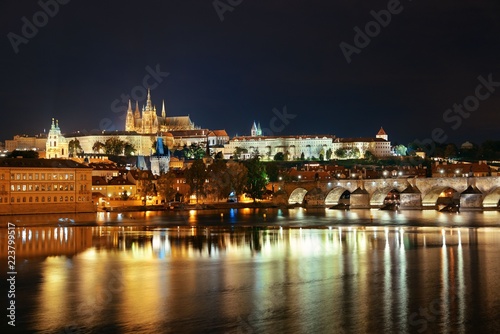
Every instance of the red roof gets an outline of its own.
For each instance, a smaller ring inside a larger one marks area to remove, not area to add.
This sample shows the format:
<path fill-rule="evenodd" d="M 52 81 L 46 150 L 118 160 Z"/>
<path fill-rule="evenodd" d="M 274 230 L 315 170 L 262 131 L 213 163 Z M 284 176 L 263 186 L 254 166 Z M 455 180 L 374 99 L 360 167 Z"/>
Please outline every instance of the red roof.
<path fill-rule="evenodd" d="M 376 134 L 379 135 L 387 135 L 383 128 L 381 127 L 378 133 Z"/>

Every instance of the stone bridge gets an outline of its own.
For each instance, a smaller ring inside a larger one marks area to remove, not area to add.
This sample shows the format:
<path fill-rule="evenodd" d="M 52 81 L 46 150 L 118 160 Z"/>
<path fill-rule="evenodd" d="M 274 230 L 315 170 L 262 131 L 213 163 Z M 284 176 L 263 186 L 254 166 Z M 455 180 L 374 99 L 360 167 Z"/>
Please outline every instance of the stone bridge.
<path fill-rule="evenodd" d="M 348 198 L 350 208 L 379 208 L 383 206 L 386 198 L 391 192 L 399 196 L 399 209 L 437 209 L 441 198 L 446 197 L 450 200 L 460 204 L 460 208 L 468 209 L 499 209 L 500 199 L 500 177 L 454 177 L 452 178 L 398 178 L 376 179 L 340 179 L 336 180 L 276 182 L 269 185 L 274 191 L 274 203 L 279 204 L 299 204 L 331 206 L 344 202 L 341 198 Z"/>

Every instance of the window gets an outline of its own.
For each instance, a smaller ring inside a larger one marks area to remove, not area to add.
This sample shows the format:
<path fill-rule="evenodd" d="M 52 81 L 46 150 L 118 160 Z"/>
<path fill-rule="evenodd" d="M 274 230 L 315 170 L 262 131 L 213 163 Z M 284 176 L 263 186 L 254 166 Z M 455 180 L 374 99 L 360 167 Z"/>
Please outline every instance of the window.
<path fill-rule="evenodd" d="M 49 195 L 47 198 L 47 202 L 51 202 L 51 198 Z"/>
<path fill-rule="evenodd" d="M 45 202 L 45 198 L 43 195 L 41 198 L 41 202 Z"/>
<path fill-rule="evenodd" d="M 70 196 L 70 201 L 73 202 L 74 201 L 74 197 L 72 196 Z"/>
<path fill-rule="evenodd" d="M 35 198 L 35 202 L 38 203 L 39 202 L 39 198 L 37 195 Z"/>
<path fill-rule="evenodd" d="M 34 179 L 37 180 L 39 179 L 39 174 L 37 173 L 34 174 Z"/>
<path fill-rule="evenodd" d="M 16 176 L 16 180 L 20 180 L 21 178 L 21 174 L 17 173 Z"/>
<path fill-rule="evenodd" d="M 54 196 L 53 198 L 54 202 L 57 202 L 57 196 Z"/>
<path fill-rule="evenodd" d="M 30 204 L 32 201 L 32 197 L 30 195 L 29 200 Z"/>
<path fill-rule="evenodd" d="M 60 196 L 60 200 L 58 201 L 63 202 L 63 198 L 64 197 Z M 67 198 L 67 197 L 66 196 L 66 198 Z"/>
<path fill-rule="evenodd" d="M 41 180 L 45 180 L 45 173 L 43 173 L 39 176 L 41 176 Z"/>
<path fill-rule="evenodd" d="M 51 180 L 51 175 L 49 172 L 47 175 L 47 180 Z"/>
<path fill-rule="evenodd" d="M 26 173 L 23 173 L 22 175 L 22 179 L 25 180 L 27 179 L 27 177 Z"/>
<path fill-rule="evenodd" d="M 33 180 L 33 174 L 31 173 L 29 174 L 28 175 L 28 180 Z"/>
<path fill-rule="evenodd" d="M 11 197 L 11 203 L 14 203 L 14 197 Z"/>

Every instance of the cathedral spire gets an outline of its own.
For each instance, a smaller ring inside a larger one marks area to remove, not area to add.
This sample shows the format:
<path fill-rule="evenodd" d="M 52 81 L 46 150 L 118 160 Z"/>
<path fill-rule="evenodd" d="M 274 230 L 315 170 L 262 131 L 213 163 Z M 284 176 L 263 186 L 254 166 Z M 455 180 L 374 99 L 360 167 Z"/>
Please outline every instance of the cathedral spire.
<path fill-rule="evenodd" d="M 128 105 L 128 110 L 126 110 L 131 112 L 132 110 L 131 104 L 131 101 L 129 98 Z"/>
<path fill-rule="evenodd" d="M 136 101 L 135 113 L 134 117 L 136 118 L 140 118 L 140 112 L 139 108 L 138 101 Z"/>
<path fill-rule="evenodd" d="M 166 117 L 165 104 L 163 99 L 162 104 L 162 111 L 161 115 L 163 119 L 164 118 Z"/>
<path fill-rule="evenodd" d="M 150 89 L 148 88 L 147 102 L 146 106 L 146 110 L 152 110 L 151 107 L 152 107 L 151 98 Z"/>

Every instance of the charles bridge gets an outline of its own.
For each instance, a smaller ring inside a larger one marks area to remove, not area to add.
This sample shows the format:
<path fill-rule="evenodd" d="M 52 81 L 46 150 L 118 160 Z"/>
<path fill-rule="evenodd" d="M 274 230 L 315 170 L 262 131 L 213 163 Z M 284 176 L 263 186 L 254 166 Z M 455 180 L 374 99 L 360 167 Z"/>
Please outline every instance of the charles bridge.
<path fill-rule="evenodd" d="M 394 178 L 372 179 L 340 179 L 309 181 L 274 182 L 267 186 L 275 191 L 273 199 L 275 204 L 304 204 L 318 206 L 332 206 L 343 202 L 340 198 L 349 198 L 349 208 L 378 208 L 382 207 L 387 196 L 392 193 L 399 194 L 399 209 L 436 209 L 440 198 L 447 197 L 460 203 L 460 209 L 499 209 L 500 193 L 500 177 L 494 177 L 452 177 L 430 178 Z"/>

